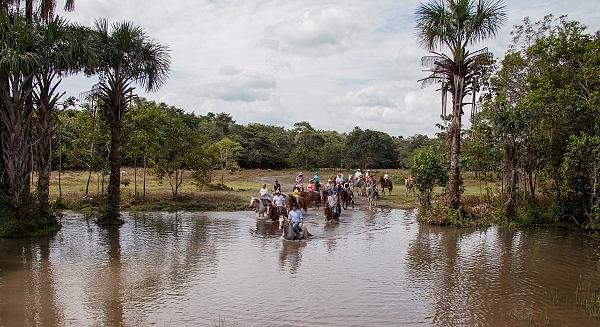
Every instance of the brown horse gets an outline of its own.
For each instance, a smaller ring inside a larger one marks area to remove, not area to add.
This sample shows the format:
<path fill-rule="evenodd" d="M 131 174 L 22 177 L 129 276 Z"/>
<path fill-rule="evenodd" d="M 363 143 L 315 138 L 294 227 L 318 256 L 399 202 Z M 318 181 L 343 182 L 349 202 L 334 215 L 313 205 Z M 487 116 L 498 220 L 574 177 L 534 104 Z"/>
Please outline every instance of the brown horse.
<path fill-rule="evenodd" d="M 352 191 L 350 188 L 346 189 L 342 187 L 338 187 L 338 193 L 340 198 L 340 202 L 343 208 L 346 210 L 348 209 L 348 205 L 351 205 L 352 208 L 354 208 L 354 204 Z"/>
<path fill-rule="evenodd" d="M 313 204 L 318 208 L 316 209 L 320 208 L 321 200 L 322 202 L 320 192 L 315 191 L 314 193 L 313 191 L 311 195 L 310 192 L 308 197 L 309 201 L 309 204 Z"/>
<path fill-rule="evenodd" d="M 307 212 L 307 208 L 308 200 L 305 199 L 301 193 L 301 195 L 298 200 L 299 203 L 298 204 L 301 209 L 305 212 Z M 286 207 L 288 211 L 291 210 L 291 206 L 294 200 L 294 196 L 291 194 L 290 194 L 286 196 Z"/>
<path fill-rule="evenodd" d="M 388 193 L 390 196 L 393 189 L 393 183 L 391 179 L 391 178 L 386 179 L 382 176 L 380 176 L 380 183 L 383 195 L 385 195 L 385 190 L 387 187 L 388 191 Z"/>

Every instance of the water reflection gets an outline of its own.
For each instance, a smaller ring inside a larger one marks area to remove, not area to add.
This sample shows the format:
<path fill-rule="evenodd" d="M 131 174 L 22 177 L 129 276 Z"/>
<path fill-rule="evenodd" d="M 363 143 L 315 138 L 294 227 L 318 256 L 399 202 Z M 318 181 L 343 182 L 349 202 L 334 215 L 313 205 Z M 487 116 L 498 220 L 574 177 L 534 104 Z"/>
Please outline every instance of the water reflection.
<path fill-rule="evenodd" d="M 50 248 L 51 238 L 47 237 L 33 242 L 26 240 L 0 240 L 0 289 L 0 325 L 58 325 L 63 323 L 62 309 L 57 306 L 55 286 L 53 282 L 54 276 L 53 269 L 50 259 Z"/>
<path fill-rule="evenodd" d="M 279 263 L 280 269 L 284 270 L 287 267 L 292 275 L 297 273 L 300 267 L 302 260 L 302 254 L 303 250 L 306 246 L 307 242 L 305 241 L 293 241 L 281 240 L 282 244 L 279 255 Z"/>
<path fill-rule="evenodd" d="M 253 213 L 157 213 L 126 216 L 127 223 L 120 227 L 100 228 L 79 215 L 68 215 L 63 228 L 55 237 L 32 240 L 0 240 L 0 325 L 190 325 L 212 325 L 218 316 L 250 326 L 280 325 L 311 326 L 344 325 L 348 326 L 423 325 L 472 325 L 491 326 L 544 324 L 594 326 L 600 322 L 581 302 L 581 294 L 588 294 L 600 287 L 600 242 L 576 233 L 542 229 L 520 231 L 457 229 L 420 225 L 415 221 L 414 212 L 345 210 L 340 224 L 326 224 L 318 210 L 308 211 L 305 222 L 314 237 L 307 241 L 283 241 L 277 224 L 254 219 Z M 277 307 L 271 306 L 283 289 L 295 295 L 294 301 L 278 301 Z M 274 320 L 282 312 L 296 312 L 288 321 Z"/>

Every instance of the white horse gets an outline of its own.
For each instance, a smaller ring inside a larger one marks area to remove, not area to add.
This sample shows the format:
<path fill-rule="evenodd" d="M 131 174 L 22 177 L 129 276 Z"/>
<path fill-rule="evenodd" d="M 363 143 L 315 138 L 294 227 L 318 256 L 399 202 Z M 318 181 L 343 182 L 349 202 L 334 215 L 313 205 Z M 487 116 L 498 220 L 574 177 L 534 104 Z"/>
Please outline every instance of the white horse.
<path fill-rule="evenodd" d="M 303 226 L 302 225 L 300 233 L 294 232 L 291 222 L 286 218 L 282 217 L 279 218 L 279 229 L 283 229 L 282 238 L 286 240 L 297 240 L 306 239 L 310 236 L 313 236 L 308 231 L 307 227 Z"/>
<path fill-rule="evenodd" d="M 253 197 L 252 197 L 250 201 L 250 203 L 249 208 L 253 208 L 257 214 L 257 217 L 265 217 L 266 209 L 267 211 L 266 205 L 265 207 L 263 203 L 259 198 Z"/>

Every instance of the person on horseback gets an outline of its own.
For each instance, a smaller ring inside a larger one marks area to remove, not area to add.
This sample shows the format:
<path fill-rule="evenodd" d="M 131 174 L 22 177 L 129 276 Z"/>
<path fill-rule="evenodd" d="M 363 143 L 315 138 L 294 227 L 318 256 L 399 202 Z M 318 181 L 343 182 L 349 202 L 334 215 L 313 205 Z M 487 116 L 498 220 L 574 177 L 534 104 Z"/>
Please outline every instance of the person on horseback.
<path fill-rule="evenodd" d="M 278 215 L 279 216 L 283 215 L 285 210 L 285 198 L 278 189 L 273 197 L 273 201 L 276 206 Z"/>
<path fill-rule="evenodd" d="M 383 176 L 383 177 L 386 182 L 388 181 L 390 177 L 388 171 L 385 171 L 384 175 Z"/>
<path fill-rule="evenodd" d="M 279 179 L 275 179 L 273 187 L 273 192 L 279 191 L 280 193 L 281 191 L 281 186 L 278 180 Z"/>
<path fill-rule="evenodd" d="M 303 217 L 302 213 L 299 209 L 299 206 L 296 204 L 292 204 L 291 209 L 292 209 L 289 213 L 288 215 L 289 219 L 292 224 L 292 227 L 295 233 L 300 233 L 302 229 L 303 223 Z"/>
<path fill-rule="evenodd" d="M 354 175 L 355 179 L 357 180 L 361 178 L 362 177 L 362 173 L 360 169 L 357 169 Z"/>
<path fill-rule="evenodd" d="M 325 190 L 329 192 L 332 188 L 332 180 L 330 179 L 328 179 L 327 185 L 326 183 L 324 187 L 325 189 Z"/>
<path fill-rule="evenodd" d="M 309 193 L 309 197 L 310 195 L 311 199 L 313 195 L 316 190 L 315 184 L 313 180 L 310 180 L 307 186 L 307 189 Z"/>
<path fill-rule="evenodd" d="M 315 187 L 317 192 L 319 191 L 321 186 L 320 183 L 320 173 L 317 171 L 313 177 L 313 181 L 315 185 Z"/>
<path fill-rule="evenodd" d="M 302 192 L 303 190 L 303 185 L 304 177 L 302 172 L 301 172 L 296 176 L 295 180 L 295 184 L 298 188 L 299 186 Z"/>
<path fill-rule="evenodd" d="M 371 172 L 369 168 L 366 173 L 365 177 L 368 183 L 369 181 L 374 182 L 374 178 L 372 173 Z"/>
<path fill-rule="evenodd" d="M 342 171 L 339 171 L 336 177 L 336 182 L 338 185 L 342 185 L 344 182 L 344 175 L 340 172 Z"/>
<path fill-rule="evenodd" d="M 266 208 L 267 217 L 269 216 L 270 212 L 270 207 L 269 205 L 271 201 L 268 189 L 266 184 L 263 184 L 262 187 L 259 192 L 259 196 L 263 204 Z"/>
<path fill-rule="evenodd" d="M 299 198 L 300 200 L 301 192 L 300 188 L 297 184 L 294 188 L 294 189 L 292 194 L 294 202 L 298 207 L 300 205 Z"/>
<path fill-rule="evenodd" d="M 340 213 L 341 206 L 340 205 L 339 200 L 338 193 L 336 188 L 332 188 L 332 189 L 328 197 L 328 204 L 331 209 L 333 214 L 337 214 Z"/>

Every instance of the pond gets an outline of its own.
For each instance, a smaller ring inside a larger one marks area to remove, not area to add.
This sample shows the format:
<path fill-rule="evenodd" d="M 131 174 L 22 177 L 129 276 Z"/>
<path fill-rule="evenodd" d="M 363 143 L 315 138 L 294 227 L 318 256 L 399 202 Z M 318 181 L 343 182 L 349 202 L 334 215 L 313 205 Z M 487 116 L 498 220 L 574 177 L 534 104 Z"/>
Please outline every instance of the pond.
<path fill-rule="evenodd" d="M 308 241 L 282 241 L 276 224 L 256 220 L 253 212 L 217 213 L 159 213 L 125 214 L 126 225 L 102 229 L 80 214 L 66 213 L 61 232 L 50 238 L 0 240 L 0 326 L 27 325 L 55 325 L 136 326 L 140 325 L 213 326 L 220 322 L 227 326 L 356 326 L 474 325 L 489 326 L 523 325 L 600 326 L 600 242 L 582 234 L 555 229 L 507 230 L 495 227 L 485 230 L 445 228 L 418 224 L 415 211 L 353 209 L 343 212 L 341 224 L 326 224 L 319 210 L 308 210 L 306 225 L 314 236 Z"/>

